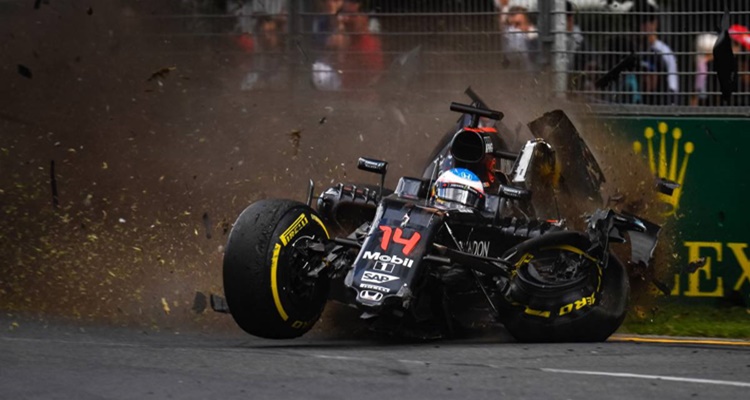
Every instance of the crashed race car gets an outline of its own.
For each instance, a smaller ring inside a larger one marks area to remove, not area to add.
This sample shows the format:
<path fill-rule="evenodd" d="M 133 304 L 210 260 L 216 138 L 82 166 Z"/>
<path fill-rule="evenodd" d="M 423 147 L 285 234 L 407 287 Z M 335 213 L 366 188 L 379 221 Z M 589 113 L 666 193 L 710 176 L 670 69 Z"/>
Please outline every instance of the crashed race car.
<path fill-rule="evenodd" d="M 586 199 L 601 198 L 599 193 L 604 177 L 591 152 L 563 111 L 554 111 L 527 125 L 535 137 L 514 153 L 505 143 L 496 126 L 504 114 L 489 108 L 470 88 L 471 105 L 451 103 L 451 110 L 462 114 L 457 124 L 439 144 L 420 177 L 401 177 L 393 190 L 384 187 L 387 162 L 360 157 L 358 168 L 380 175 L 380 185 L 339 184 L 320 193 L 313 210 L 314 188 L 310 183 L 307 204 L 291 200 L 269 199 L 253 203 L 240 214 L 230 233 L 223 260 L 223 282 L 228 310 L 241 329 L 255 336 L 277 339 L 297 338 L 309 331 L 318 321 L 329 299 L 357 308 L 370 328 L 395 335 L 430 339 L 450 336 L 477 318 L 477 310 L 501 323 L 516 340 L 525 342 L 604 341 L 619 327 L 625 317 L 630 289 L 626 265 L 644 268 L 652 258 L 660 227 L 639 217 L 602 208 L 588 215 L 583 229 L 573 230 L 564 219 L 554 215 L 558 193 Z M 624 263 L 610 251 L 610 243 L 631 243 L 630 260 Z M 562 163 L 558 158 L 564 151 L 572 162 Z"/>

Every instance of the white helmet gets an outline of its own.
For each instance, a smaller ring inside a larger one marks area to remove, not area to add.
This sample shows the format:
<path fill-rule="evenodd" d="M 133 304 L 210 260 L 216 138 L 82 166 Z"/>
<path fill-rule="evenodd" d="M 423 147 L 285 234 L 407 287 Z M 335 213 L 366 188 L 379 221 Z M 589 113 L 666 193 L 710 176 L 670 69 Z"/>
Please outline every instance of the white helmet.
<path fill-rule="evenodd" d="M 470 207 L 475 209 L 481 208 L 485 196 L 483 184 L 476 174 L 465 168 L 453 168 L 442 173 L 438 178 L 433 186 L 432 195 L 435 203 L 440 205 L 449 206 L 453 205 Z"/>

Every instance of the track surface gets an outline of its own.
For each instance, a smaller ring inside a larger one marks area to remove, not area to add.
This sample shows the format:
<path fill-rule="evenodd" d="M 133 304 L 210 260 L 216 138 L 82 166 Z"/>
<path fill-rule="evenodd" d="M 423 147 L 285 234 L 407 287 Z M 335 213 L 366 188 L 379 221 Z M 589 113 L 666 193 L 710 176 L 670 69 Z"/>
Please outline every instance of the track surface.
<path fill-rule="evenodd" d="M 410 398 L 533 398 L 682 399 L 694 397 L 724 399 L 745 398 L 750 386 L 750 348 L 741 344 L 720 346 L 612 341 L 594 344 L 515 344 L 502 336 L 424 343 L 388 343 L 366 339 L 332 339 L 321 335 L 289 341 L 273 341 L 255 338 L 239 333 L 194 333 L 154 332 L 98 326 L 83 327 L 61 322 L 21 321 L 2 316 L 0 326 L 15 326 L 0 333 L 0 385 L 3 398 L 26 399 L 104 399 L 307 398 L 343 399 Z"/>

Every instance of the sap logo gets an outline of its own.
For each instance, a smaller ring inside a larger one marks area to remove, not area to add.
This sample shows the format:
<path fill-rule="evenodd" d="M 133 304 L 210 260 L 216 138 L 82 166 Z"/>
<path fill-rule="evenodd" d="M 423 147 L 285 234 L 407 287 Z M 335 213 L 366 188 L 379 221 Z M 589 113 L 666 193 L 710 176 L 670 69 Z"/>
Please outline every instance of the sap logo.
<path fill-rule="evenodd" d="M 472 254 L 479 256 L 486 257 L 490 256 L 489 255 L 490 241 L 466 241 L 464 242 L 460 242 L 463 251 Z"/>
<path fill-rule="evenodd" d="M 364 282 L 382 283 L 386 283 L 392 281 L 400 279 L 394 276 L 372 272 L 366 271 L 363 275 L 361 280 Z"/>
<path fill-rule="evenodd" d="M 363 290 L 359 292 L 359 298 L 365 300 L 371 301 L 378 302 L 382 300 L 384 296 L 383 293 L 367 290 Z"/>
<path fill-rule="evenodd" d="M 393 273 L 395 266 L 394 264 L 385 263 L 381 262 L 376 262 L 372 269 L 376 271 L 378 271 L 386 273 Z"/>
<path fill-rule="evenodd" d="M 373 260 L 380 261 L 384 263 L 390 263 L 398 265 L 402 265 L 406 267 L 411 268 L 413 264 L 414 260 L 405 257 L 401 258 L 397 256 L 383 255 L 379 252 L 366 251 L 361 258 L 368 260 Z"/>
<path fill-rule="evenodd" d="M 364 289 L 368 289 L 375 290 L 380 292 L 389 293 L 391 290 L 388 288 L 383 287 L 374 285 L 366 284 L 359 284 L 360 288 Z"/>

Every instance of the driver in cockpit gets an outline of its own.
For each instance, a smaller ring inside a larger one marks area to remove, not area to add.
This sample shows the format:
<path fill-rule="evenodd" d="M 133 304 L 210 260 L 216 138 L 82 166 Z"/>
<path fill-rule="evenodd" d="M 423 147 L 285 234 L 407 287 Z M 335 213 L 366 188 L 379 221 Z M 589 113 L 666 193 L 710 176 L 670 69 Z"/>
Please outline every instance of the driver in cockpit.
<path fill-rule="evenodd" d="M 467 207 L 473 209 L 482 209 L 485 198 L 485 191 L 484 184 L 475 173 L 465 168 L 451 168 L 441 173 L 433 185 L 431 191 L 431 196 L 436 205 L 448 208 L 458 208 Z"/>

